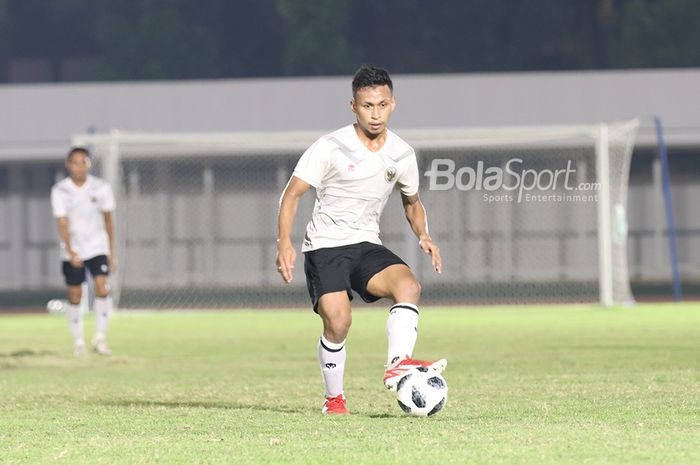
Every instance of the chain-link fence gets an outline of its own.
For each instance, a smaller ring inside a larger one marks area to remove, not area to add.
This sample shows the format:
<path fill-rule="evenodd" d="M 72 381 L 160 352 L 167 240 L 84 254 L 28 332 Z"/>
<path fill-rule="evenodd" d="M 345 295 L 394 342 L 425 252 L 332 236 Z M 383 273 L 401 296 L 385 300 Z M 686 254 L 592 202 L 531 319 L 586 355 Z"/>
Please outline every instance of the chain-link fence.
<path fill-rule="evenodd" d="M 606 285 L 617 303 L 631 300 L 625 260 L 625 219 L 627 176 L 636 123 L 592 127 L 455 131 L 410 131 L 400 134 L 416 147 L 422 184 L 420 193 L 428 213 L 431 234 L 443 251 L 444 274 L 435 274 L 405 221 L 398 192 L 388 203 L 381 222 L 382 241 L 410 264 L 424 286 L 424 302 L 461 303 L 588 302 L 601 300 Z M 92 144 L 104 176 L 114 184 L 118 200 L 118 271 L 114 280 L 121 308 L 216 308 L 308 305 L 302 266 L 297 266 L 294 284 L 284 286 L 275 268 L 278 199 L 301 153 L 316 137 L 308 134 L 237 135 L 233 134 L 195 134 L 159 135 L 115 133 L 110 136 L 76 137 L 76 142 Z M 299 245 L 315 199 L 313 189 L 301 201 L 292 237 Z M 604 127 L 608 141 L 599 138 Z M 601 165 L 608 174 L 601 178 Z"/>

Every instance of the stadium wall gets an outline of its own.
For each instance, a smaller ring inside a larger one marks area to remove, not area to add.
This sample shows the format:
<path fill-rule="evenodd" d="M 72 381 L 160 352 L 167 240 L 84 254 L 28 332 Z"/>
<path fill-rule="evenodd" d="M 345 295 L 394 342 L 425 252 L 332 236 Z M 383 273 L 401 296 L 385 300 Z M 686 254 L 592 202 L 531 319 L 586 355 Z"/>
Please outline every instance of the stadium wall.
<path fill-rule="evenodd" d="M 352 120 L 347 105 L 350 81 L 346 78 L 275 79 L 139 83 L 109 83 L 0 86 L 0 172 L 0 262 L 0 306 L 19 305 L 27 291 L 51 293 L 62 285 L 57 260 L 56 228 L 51 217 L 48 196 L 50 186 L 62 173 L 61 162 L 73 134 L 89 131 L 103 132 L 113 127 L 147 131 L 318 131 L 319 135 Z M 685 282 L 700 282 L 700 221 L 695 207 L 700 201 L 700 127 L 700 109 L 688 101 L 700 82 L 699 70 L 648 71 L 415 76 L 395 76 L 399 105 L 393 121 L 394 129 L 519 125 L 570 124 L 658 114 L 665 120 L 671 157 L 674 202 L 679 225 L 682 274 Z M 630 239 L 629 243 L 630 273 L 633 282 L 665 284 L 670 274 L 664 239 L 663 212 L 655 174 L 653 129 L 650 124 L 642 127 L 633 160 L 629 201 Z M 273 205 L 277 192 L 267 192 L 254 202 Z M 177 237 L 186 237 L 188 233 L 175 231 Z M 190 201 L 196 202 L 198 194 L 193 192 Z M 261 241 L 271 238 L 257 234 Z"/>

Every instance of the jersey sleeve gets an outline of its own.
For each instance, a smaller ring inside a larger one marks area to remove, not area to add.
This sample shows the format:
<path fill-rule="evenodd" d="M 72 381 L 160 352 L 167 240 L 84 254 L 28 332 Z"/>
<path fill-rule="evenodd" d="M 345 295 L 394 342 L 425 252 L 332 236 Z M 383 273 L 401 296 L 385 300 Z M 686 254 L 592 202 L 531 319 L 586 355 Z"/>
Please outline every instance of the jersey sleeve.
<path fill-rule="evenodd" d="M 408 196 L 415 195 L 419 189 L 419 175 L 415 153 L 413 153 L 410 158 L 408 165 L 398 179 L 397 182 L 403 195 Z"/>
<path fill-rule="evenodd" d="M 330 152 L 327 141 L 318 140 L 307 149 L 300 158 L 294 170 L 293 175 L 317 189 L 318 188 L 328 170 L 330 158 Z"/>
<path fill-rule="evenodd" d="M 113 191 L 109 184 L 105 183 L 102 194 L 100 197 L 100 206 L 103 212 L 113 212 L 116 206 Z"/>
<path fill-rule="evenodd" d="M 60 191 L 60 190 L 55 187 L 51 189 L 51 203 L 53 215 L 55 218 L 59 218 L 67 216 L 67 210 L 64 195 Z"/>

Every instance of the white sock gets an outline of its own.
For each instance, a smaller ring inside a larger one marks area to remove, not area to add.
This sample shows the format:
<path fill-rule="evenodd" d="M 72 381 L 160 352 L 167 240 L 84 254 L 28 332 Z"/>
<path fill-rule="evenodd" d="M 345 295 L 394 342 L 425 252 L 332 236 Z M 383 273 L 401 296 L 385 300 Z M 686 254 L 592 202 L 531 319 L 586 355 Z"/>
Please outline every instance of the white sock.
<path fill-rule="evenodd" d="M 329 341 L 322 335 L 319 341 L 318 348 L 318 357 L 321 370 L 324 381 L 326 397 L 334 397 L 343 394 L 343 381 L 345 364 L 346 358 L 345 341 L 338 343 L 333 343 Z"/>
<path fill-rule="evenodd" d="M 75 343 L 83 342 L 84 338 L 83 331 L 83 317 L 82 310 L 80 305 L 76 305 L 69 303 L 66 306 L 66 313 L 70 330 L 73 337 Z"/>
<path fill-rule="evenodd" d="M 387 365 L 389 365 L 398 359 L 402 359 L 407 356 L 412 356 L 417 338 L 417 330 L 419 314 L 417 306 L 409 303 L 396 303 L 390 310 L 390 314 L 387 321 L 386 329 L 388 340 L 388 352 Z"/>
<path fill-rule="evenodd" d="M 94 302 L 94 308 L 96 319 L 96 338 L 104 340 L 112 311 L 112 299 L 110 295 L 106 297 L 95 297 Z"/>

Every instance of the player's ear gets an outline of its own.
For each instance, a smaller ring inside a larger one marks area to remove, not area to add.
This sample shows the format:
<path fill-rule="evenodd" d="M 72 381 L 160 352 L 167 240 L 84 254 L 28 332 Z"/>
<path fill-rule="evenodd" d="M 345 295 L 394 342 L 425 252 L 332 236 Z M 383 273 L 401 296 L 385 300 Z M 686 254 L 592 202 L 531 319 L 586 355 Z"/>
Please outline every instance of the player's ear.
<path fill-rule="evenodd" d="M 352 99 L 351 99 L 349 103 L 350 103 L 350 107 L 354 114 L 355 112 L 356 114 L 356 102 L 354 98 Z"/>

